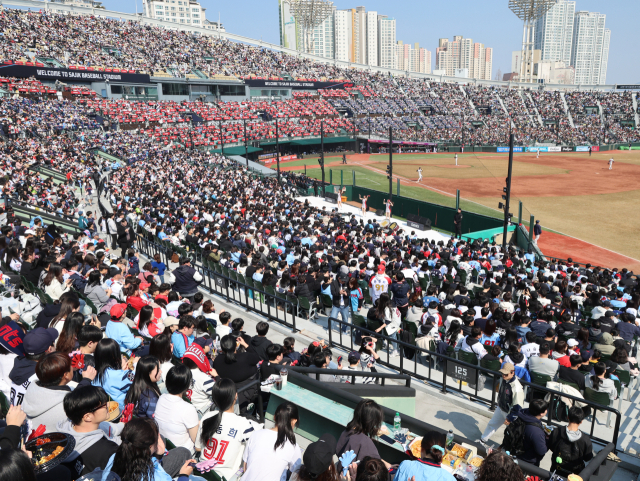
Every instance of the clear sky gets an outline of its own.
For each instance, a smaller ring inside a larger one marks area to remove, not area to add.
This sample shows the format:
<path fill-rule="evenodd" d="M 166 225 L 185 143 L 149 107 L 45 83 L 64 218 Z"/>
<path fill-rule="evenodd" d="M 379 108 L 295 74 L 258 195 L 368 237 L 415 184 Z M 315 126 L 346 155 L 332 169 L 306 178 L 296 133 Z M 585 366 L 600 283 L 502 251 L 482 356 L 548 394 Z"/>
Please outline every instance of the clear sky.
<path fill-rule="evenodd" d="M 508 8 L 508 0 L 460 0 L 450 1 L 398 0 L 394 2 L 387 0 L 364 0 L 360 2 L 348 0 L 333 0 L 338 9 L 354 8 L 363 5 L 367 9 L 397 19 L 397 39 L 412 44 L 416 42 L 432 52 L 433 63 L 438 39 L 460 35 L 494 48 L 493 79 L 498 69 L 505 73 L 510 71 L 512 51 L 520 49 L 522 40 L 522 23 Z M 606 27 L 612 30 L 607 78 L 607 83 L 640 83 L 640 55 L 637 20 L 640 14 L 640 0 L 576 0 L 576 9 L 603 13 L 607 15 Z M 228 32 L 264 40 L 273 43 L 279 43 L 278 11 L 278 0 L 237 0 L 231 1 L 201 0 L 201 5 L 207 8 L 206 17 L 211 20 L 217 20 L 219 12 L 223 24 Z M 130 0 L 103 0 L 104 6 L 109 9 L 130 12 L 135 11 L 135 3 Z M 143 10 L 141 0 L 137 0 L 139 11 Z"/>

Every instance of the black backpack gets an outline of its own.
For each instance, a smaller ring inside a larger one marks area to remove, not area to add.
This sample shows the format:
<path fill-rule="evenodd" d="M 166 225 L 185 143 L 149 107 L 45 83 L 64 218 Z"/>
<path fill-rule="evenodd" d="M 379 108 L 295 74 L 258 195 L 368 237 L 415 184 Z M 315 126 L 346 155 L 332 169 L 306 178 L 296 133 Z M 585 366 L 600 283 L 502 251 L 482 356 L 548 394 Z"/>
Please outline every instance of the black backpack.
<path fill-rule="evenodd" d="M 518 456 L 524 454 L 524 438 L 526 426 L 531 425 L 536 426 L 543 431 L 542 424 L 538 422 L 534 423 L 527 423 L 518 417 L 518 418 L 508 425 L 504 432 L 504 436 L 501 448 L 504 451 L 508 451 L 512 455 Z"/>

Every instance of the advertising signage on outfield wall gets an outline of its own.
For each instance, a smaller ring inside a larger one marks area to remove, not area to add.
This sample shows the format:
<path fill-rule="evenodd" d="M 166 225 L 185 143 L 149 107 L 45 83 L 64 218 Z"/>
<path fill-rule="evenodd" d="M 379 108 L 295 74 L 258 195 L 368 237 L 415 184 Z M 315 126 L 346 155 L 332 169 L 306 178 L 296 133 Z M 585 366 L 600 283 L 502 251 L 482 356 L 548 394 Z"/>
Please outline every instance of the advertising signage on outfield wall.
<path fill-rule="evenodd" d="M 329 89 L 343 89 L 349 87 L 349 88 L 354 86 L 354 84 L 350 82 L 325 82 L 303 81 L 284 81 L 268 80 L 246 79 L 244 81 L 249 87 L 258 88 L 274 87 L 277 88 L 290 88 L 294 90 L 306 90 Z"/>
<path fill-rule="evenodd" d="M 572 152 L 573 150 L 573 148 L 568 146 L 562 146 L 561 149 L 562 152 Z"/>
<path fill-rule="evenodd" d="M 95 71 L 64 69 L 31 66 L 15 65 L 4 65 L 0 67 L 0 75 L 8 77 L 27 78 L 34 77 L 38 80 L 59 80 L 63 82 L 74 81 L 86 82 L 110 80 L 111 81 L 133 83 L 150 83 L 150 76 L 145 74 Z"/>
<path fill-rule="evenodd" d="M 616 89 L 621 90 L 640 90 L 640 85 L 616 85 Z"/>
<path fill-rule="evenodd" d="M 507 147 L 497 147 L 497 152 L 509 152 L 511 148 Z M 514 152 L 522 152 L 524 151 L 524 147 L 515 147 L 514 145 Z"/>
<path fill-rule="evenodd" d="M 589 147 L 587 146 L 576 146 L 575 151 L 578 152 L 587 152 L 589 151 Z"/>

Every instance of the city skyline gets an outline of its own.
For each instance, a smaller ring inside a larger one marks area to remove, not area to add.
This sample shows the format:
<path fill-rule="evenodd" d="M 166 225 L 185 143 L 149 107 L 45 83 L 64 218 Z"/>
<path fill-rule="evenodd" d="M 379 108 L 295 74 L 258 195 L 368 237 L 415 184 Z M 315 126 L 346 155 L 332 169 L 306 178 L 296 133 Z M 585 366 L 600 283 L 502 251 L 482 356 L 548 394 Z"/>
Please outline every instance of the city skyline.
<path fill-rule="evenodd" d="M 342 0 L 333 0 L 335 7 L 340 10 L 365 6 L 367 10 L 375 11 L 397 20 L 396 38 L 410 44 L 418 43 L 432 52 L 432 68 L 435 68 L 435 51 L 439 38 L 450 38 L 454 35 L 459 35 L 479 41 L 494 49 L 492 78 L 499 68 L 504 74 L 510 71 L 512 51 L 520 49 L 522 38 L 522 24 L 509 10 L 506 0 L 497 0 L 489 4 L 470 0 L 460 0 L 452 10 L 450 6 L 438 3 L 428 4 L 409 2 L 388 3 L 381 0 L 369 0 L 361 2 Z M 620 0 L 606 4 L 598 0 L 576 0 L 576 11 L 599 12 L 606 15 L 606 27 L 612 31 L 607 74 L 607 84 L 640 82 L 640 53 L 635 49 L 625 49 L 622 45 L 635 35 L 635 16 L 630 14 L 637 8 L 637 0 Z M 250 0 L 229 4 L 205 0 L 200 0 L 201 5 L 207 9 L 207 19 L 217 21 L 219 13 L 222 22 L 228 32 L 279 44 L 278 14 L 275 0 L 264 1 Z M 135 4 L 125 0 L 106 0 L 102 3 L 108 9 L 135 12 Z M 142 12 L 142 2 L 138 0 L 138 11 Z M 239 14 L 240 10 L 251 14 Z"/>

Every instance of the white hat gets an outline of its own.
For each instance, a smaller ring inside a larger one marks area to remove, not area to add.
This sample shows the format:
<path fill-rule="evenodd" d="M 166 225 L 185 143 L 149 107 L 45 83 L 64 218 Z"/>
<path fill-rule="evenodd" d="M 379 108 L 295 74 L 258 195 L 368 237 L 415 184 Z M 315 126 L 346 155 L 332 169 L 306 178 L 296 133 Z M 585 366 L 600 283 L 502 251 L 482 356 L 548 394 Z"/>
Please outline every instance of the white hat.
<path fill-rule="evenodd" d="M 28 229 L 24 231 L 25 236 L 26 235 L 30 234 L 31 235 L 35 235 L 36 233 L 35 231 L 31 229 Z"/>
<path fill-rule="evenodd" d="M 575 339 L 570 339 L 567 341 L 567 345 L 570 347 L 574 347 L 579 345 L 579 342 Z"/>

